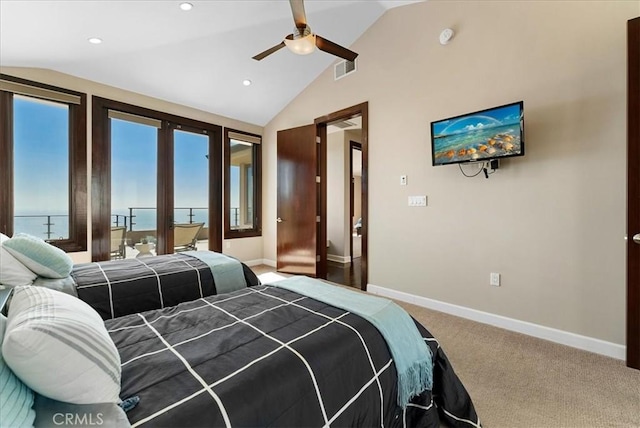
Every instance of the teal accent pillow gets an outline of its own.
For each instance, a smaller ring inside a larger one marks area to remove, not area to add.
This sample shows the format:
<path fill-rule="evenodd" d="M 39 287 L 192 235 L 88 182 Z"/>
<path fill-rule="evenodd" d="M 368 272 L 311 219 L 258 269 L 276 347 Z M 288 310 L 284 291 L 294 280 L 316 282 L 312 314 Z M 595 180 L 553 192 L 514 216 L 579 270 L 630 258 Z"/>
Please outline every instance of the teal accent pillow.
<path fill-rule="evenodd" d="M 15 258 L 36 274 L 46 278 L 63 278 L 69 276 L 73 266 L 73 261 L 64 251 L 52 245 L 37 237 L 31 235 L 20 233 L 7 240 L 2 242 L 2 246 Z"/>
<path fill-rule="evenodd" d="M 13 427 L 33 427 L 36 414 L 32 408 L 34 401 L 34 392 L 20 380 L 9 368 L 0 353 L 0 421 L 2 426 Z M 0 347 L 3 342 L 7 319 L 0 314 Z"/>

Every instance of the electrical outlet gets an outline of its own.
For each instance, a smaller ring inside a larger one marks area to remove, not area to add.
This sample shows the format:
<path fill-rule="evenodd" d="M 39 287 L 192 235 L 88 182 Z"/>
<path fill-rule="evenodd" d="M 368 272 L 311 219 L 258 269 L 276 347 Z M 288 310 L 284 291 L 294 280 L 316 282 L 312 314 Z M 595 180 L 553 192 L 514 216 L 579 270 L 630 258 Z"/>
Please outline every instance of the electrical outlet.
<path fill-rule="evenodd" d="M 407 177 L 406 175 L 402 175 L 400 178 L 400 185 L 407 185 Z"/>
<path fill-rule="evenodd" d="M 500 274 L 498 273 L 490 273 L 490 285 L 495 286 L 500 286 Z"/>

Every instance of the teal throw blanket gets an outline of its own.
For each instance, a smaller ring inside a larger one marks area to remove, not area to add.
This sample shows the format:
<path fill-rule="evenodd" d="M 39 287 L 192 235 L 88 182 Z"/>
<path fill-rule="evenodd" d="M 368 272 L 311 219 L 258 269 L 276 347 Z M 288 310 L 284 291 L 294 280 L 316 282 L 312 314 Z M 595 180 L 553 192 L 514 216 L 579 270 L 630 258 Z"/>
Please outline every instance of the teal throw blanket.
<path fill-rule="evenodd" d="M 242 264 L 236 259 L 223 254 L 210 251 L 186 251 L 182 254 L 186 254 L 198 258 L 209 266 L 213 276 L 217 294 L 221 294 L 237 290 L 247 287 Z"/>
<path fill-rule="evenodd" d="M 268 284 L 289 290 L 351 312 L 360 316 L 373 324 L 383 336 L 389 348 L 395 364 L 398 375 L 398 405 L 405 409 L 411 398 L 427 390 L 431 390 L 433 382 L 433 368 L 431 351 L 420 334 L 412 318 L 400 307 L 392 301 L 365 293 L 361 293 L 325 283 L 318 280 L 303 276 L 296 276 Z"/>

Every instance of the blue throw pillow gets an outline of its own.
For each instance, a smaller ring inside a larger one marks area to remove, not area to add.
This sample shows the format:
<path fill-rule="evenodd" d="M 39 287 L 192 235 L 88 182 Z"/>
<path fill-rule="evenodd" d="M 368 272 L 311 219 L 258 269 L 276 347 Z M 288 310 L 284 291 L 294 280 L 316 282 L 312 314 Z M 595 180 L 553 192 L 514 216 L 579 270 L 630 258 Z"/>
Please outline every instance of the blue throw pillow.
<path fill-rule="evenodd" d="M 33 272 L 45 278 L 63 278 L 69 276 L 73 266 L 73 261 L 64 251 L 54 246 L 35 236 L 20 233 L 3 242 L 2 245 L 9 253 Z"/>
<path fill-rule="evenodd" d="M 1 425 L 9 427 L 33 427 L 35 419 L 35 412 L 32 408 L 34 401 L 34 392 L 20 380 L 9 368 L 0 353 L 0 409 Z M 4 338 L 4 333 L 6 326 L 6 318 L 0 314 L 0 348 Z"/>

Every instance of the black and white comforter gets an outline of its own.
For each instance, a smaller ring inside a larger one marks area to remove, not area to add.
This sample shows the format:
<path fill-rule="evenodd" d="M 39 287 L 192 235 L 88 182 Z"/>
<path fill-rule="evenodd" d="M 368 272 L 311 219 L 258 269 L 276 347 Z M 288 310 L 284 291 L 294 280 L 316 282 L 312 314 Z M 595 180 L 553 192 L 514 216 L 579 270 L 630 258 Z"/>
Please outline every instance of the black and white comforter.
<path fill-rule="evenodd" d="M 71 273 L 78 297 L 94 308 L 104 320 L 139 312 L 173 306 L 179 303 L 193 300 L 203 297 L 216 294 L 216 288 L 214 278 L 209 266 L 198 258 L 182 253 L 177 253 L 153 257 L 149 257 L 80 264 L 75 265 Z M 260 283 L 257 277 L 246 265 L 242 264 L 244 276 L 248 287 Z"/>
<path fill-rule="evenodd" d="M 470 398 L 435 339 L 419 324 L 418 329 L 432 350 L 434 365 L 434 388 L 413 399 L 405 410 L 397 405 L 397 384 L 395 367 L 385 341 L 375 328 L 361 317 L 284 289 L 266 286 L 256 286 L 222 295 L 208 297 L 167 308 L 105 321 L 109 332 L 120 352 L 122 363 L 122 399 L 139 395 L 140 403 L 127 414 L 133 426 L 168 427 L 264 427 L 268 426 L 299 427 L 325 426 L 344 427 L 438 427 L 442 424 L 454 426 L 479 427 L 479 421 Z"/>

